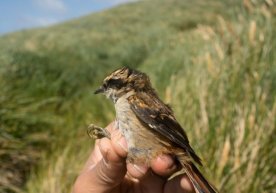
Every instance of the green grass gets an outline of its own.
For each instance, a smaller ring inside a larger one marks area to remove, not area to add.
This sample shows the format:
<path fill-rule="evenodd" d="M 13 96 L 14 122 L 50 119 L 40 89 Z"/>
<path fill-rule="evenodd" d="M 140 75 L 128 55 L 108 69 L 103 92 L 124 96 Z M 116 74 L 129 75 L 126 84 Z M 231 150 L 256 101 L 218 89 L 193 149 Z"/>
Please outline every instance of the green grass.
<path fill-rule="evenodd" d="M 69 192 L 75 178 L 80 170 L 93 146 L 93 142 L 86 134 L 87 124 L 92 123 L 104 126 L 115 118 L 112 103 L 103 98 L 92 94 L 106 74 L 123 65 L 127 65 L 146 72 L 150 77 L 161 98 L 172 106 L 179 121 L 186 131 L 194 148 L 203 159 L 206 167 L 201 168 L 207 177 L 223 192 L 275 192 L 276 132 L 276 39 L 275 4 L 252 1 L 201 1 L 143 1 L 124 5 L 49 28 L 29 30 L 6 35 L 0 38 L 0 174 L 0 192 L 52 192 Z"/>

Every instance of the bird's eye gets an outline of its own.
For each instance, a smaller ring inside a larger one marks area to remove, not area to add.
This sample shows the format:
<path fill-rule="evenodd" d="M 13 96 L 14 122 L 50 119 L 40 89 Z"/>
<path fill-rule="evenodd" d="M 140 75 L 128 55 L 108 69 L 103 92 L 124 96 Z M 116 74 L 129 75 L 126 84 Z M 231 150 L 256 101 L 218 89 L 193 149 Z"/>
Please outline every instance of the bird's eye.
<path fill-rule="evenodd" d="M 107 83 L 105 83 L 107 82 L 103 83 L 103 86 L 106 90 L 107 86 Z"/>
<path fill-rule="evenodd" d="M 124 86 L 126 84 L 120 79 L 111 79 L 108 81 L 108 85 L 113 88 L 120 88 Z"/>

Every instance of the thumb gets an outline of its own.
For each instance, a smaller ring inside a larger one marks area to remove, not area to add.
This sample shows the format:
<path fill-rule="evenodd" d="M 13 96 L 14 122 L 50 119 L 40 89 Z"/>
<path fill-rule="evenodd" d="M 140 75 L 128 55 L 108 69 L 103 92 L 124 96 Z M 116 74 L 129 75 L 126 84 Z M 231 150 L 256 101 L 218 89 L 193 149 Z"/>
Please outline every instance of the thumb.
<path fill-rule="evenodd" d="M 120 146 L 115 146 L 108 138 L 104 138 L 99 141 L 99 148 L 102 155 L 102 159 L 94 165 L 93 165 L 80 175 L 77 180 L 74 187 L 74 193 L 90 193 L 95 192 L 100 193 L 107 192 L 115 187 L 122 182 L 126 173 L 126 164 L 124 156 L 120 155 L 121 154 L 117 152 L 125 151 L 123 149 L 119 150 Z M 124 140 L 123 138 L 120 140 Z"/>
<path fill-rule="evenodd" d="M 116 148 L 112 143 L 111 141 L 105 138 L 103 139 L 102 139 L 99 145 L 99 147 L 103 157 L 101 161 L 96 165 L 92 171 L 97 179 L 95 181 L 100 185 L 106 188 L 108 185 L 109 187 L 107 188 L 113 189 L 113 187 L 119 184 L 123 179 L 126 173 L 126 165 L 125 158 L 121 157 L 117 152 L 115 148 Z"/>

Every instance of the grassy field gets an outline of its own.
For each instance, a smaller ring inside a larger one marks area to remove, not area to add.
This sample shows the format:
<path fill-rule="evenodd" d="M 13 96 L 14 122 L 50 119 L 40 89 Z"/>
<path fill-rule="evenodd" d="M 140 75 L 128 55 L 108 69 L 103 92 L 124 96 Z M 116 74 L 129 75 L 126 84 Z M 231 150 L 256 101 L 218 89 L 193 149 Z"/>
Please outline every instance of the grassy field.
<path fill-rule="evenodd" d="M 106 74 L 121 66 L 126 65 L 146 72 L 163 100 L 170 104 L 174 110 L 177 118 L 188 134 L 192 145 L 204 161 L 205 166 L 202 170 L 221 192 L 247 193 L 276 192 L 276 54 L 276 1 L 237 1 L 217 0 L 205 1 L 171 0 L 157 1 L 152 0 L 128 4 L 48 28 L 22 31 L 0 37 L 0 192 L 15 193 L 52 193 L 69 192 L 74 180 L 93 146 L 93 142 L 86 134 L 87 124 L 92 123 L 103 126 L 114 120 L 114 109 L 108 100 L 92 94 Z"/>

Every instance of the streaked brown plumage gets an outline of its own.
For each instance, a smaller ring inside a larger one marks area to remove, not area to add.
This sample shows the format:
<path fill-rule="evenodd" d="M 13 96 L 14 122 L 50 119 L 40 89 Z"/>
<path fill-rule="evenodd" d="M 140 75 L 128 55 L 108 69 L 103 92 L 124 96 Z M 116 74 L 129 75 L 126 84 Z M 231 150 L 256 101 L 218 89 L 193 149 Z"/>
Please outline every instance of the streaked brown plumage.
<path fill-rule="evenodd" d="M 175 157 L 176 161 L 180 163 L 190 179 L 196 191 L 202 193 L 211 193 L 216 192 L 195 166 L 193 161 L 200 165 L 202 165 L 200 158 L 196 154 L 190 145 L 186 133 L 177 121 L 174 116 L 172 109 L 161 101 L 153 88 L 147 75 L 141 72 L 124 67 L 113 72 L 103 80 L 103 84 L 95 93 L 103 93 L 114 102 L 116 113 L 116 119 L 119 129 L 125 137 L 128 144 L 128 154 L 127 161 L 136 164 L 149 164 L 150 160 L 161 154 L 169 154 Z M 106 136 L 105 133 L 101 136 Z"/>

